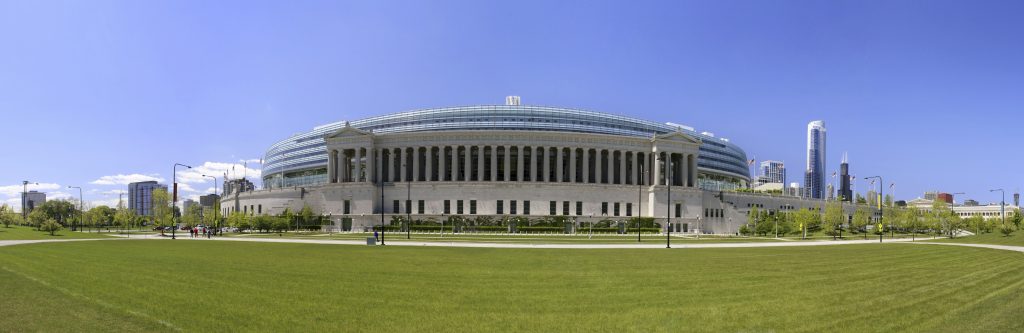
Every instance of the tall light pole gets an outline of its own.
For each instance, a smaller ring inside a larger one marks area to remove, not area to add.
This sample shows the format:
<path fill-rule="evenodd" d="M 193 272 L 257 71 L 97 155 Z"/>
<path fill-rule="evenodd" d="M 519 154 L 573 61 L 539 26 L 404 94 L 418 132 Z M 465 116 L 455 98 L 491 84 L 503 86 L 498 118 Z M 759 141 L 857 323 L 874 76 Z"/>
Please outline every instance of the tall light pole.
<path fill-rule="evenodd" d="M 218 215 L 218 210 L 217 203 L 220 201 L 219 198 L 213 203 L 212 210 L 214 210 L 214 219 L 216 222 L 217 227 L 216 231 L 218 231 L 219 233 L 220 227 L 220 221 Z M 202 176 L 204 177 L 213 178 L 214 180 L 214 191 L 216 194 L 216 189 L 218 186 L 218 181 L 216 177 L 203 174 Z"/>
<path fill-rule="evenodd" d="M 177 227 L 175 221 L 176 223 L 176 218 L 175 214 L 177 197 L 176 169 L 177 166 L 183 166 L 189 169 L 193 167 L 179 163 L 175 163 L 172 168 L 173 172 L 173 184 L 172 207 L 171 215 L 172 233 L 172 239 L 176 239 L 176 231 Z"/>
<path fill-rule="evenodd" d="M 69 189 L 74 188 L 79 190 L 80 197 L 79 204 L 79 226 L 80 228 L 83 224 L 84 217 L 83 210 L 84 208 L 82 198 L 82 191 L 81 187 L 75 186 L 68 186 Z M 76 230 L 74 226 L 74 222 L 72 222 L 72 231 L 76 231 Z"/>
<path fill-rule="evenodd" d="M 22 206 L 23 222 L 21 223 L 27 223 L 27 185 L 32 182 L 28 181 L 23 181 L 23 187 Z M 34 185 L 38 185 L 38 183 L 33 183 Z"/>
<path fill-rule="evenodd" d="M 877 198 L 878 202 L 879 212 L 880 213 L 879 218 L 879 222 L 880 226 L 883 222 L 884 214 L 884 208 L 882 204 L 881 199 L 884 195 L 884 182 L 881 176 L 874 176 L 870 177 L 866 177 L 863 179 L 872 179 L 877 178 L 879 181 L 879 197 Z M 879 241 L 882 242 L 883 236 L 884 233 L 880 233 L 879 237 Z"/>
<path fill-rule="evenodd" d="M 1001 208 L 1002 225 L 1005 227 L 1005 191 L 1002 189 L 992 189 L 994 190 L 990 190 L 990 192 L 1000 191 L 1002 193 Z"/>

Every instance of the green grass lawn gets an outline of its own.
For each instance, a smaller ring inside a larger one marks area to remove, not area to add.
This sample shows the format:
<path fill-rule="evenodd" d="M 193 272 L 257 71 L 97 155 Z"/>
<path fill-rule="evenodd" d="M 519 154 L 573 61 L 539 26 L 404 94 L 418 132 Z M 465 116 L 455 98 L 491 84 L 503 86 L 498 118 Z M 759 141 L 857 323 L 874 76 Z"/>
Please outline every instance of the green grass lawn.
<path fill-rule="evenodd" d="M 73 232 L 65 229 L 57 232 L 52 236 L 47 232 L 33 230 L 32 227 L 24 226 L 10 226 L 10 228 L 6 228 L 0 225 L 0 240 L 27 240 L 50 239 L 78 239 L 101 238 L 106 238 L 113 237 L 105 233 L 91 233 Z"/>
<path fill-rule="evenodd" d="M 113 240 L 109 241 L 35 244 L 0 248 L 1 331 L 294 331 L 298 332 L 355 331 L 477 332 L 484 331 L 588 331 L 829 332 L 899 331 L 904 332 L 1024 332 L 1020 315 L 1024 305 L 1024 256 L 1020 253 L 985 249 L 903 244 L 874 244 L 818 247 L 666 250 L 657 249 L 581 250 L 342 246 L 335 245 L 146 240 Z"/>
<path fill-rule="evenodd" d="M 1024 246 L 1024 231 L 1016 231 L 1009 236 L 1005 236 L 997 231 L 992 233 L 986 233 L 970 236 L 958 237 L 954 239 L 947 239 L 937 240 L 940 242 L 966 243 L 989 244 L 1019 246 Z"/>
<path fill-rule="evenodd" d="M 410 234 L 408 240 L 406 233 L 389 233 L 385 235 L 386 242 L 418 241 L 425 242 L 475 242 L 498 243 L 551 244 L 637 244 L 637 238 L 635 234 L 629 235 L 596 235 L 589 237 L 585 234 L 570 235 L 554 234 L 541 235 L 533 234 L 480 234 L 462 233 L 454 235 L 450 234 L 441 235 L 437 233 L 430 234 L 418 233 Z M 249 234 L 227 233 L 228 237 L 292 238 L 307 239 L 364 240 L 368 237 L 372 237 L 373 233 L 344 233 L 340 234 L 318 233 L 285 233 Z M 736 237 L 703 235 L 698 239 L 692 235 L 674 235 L 671 242 L 689 243 L 758 242 L 778 242 L 779 240 L 757 237 Z M 665 244 L 665 235 L 645 234 L 641 236 L 641 244 Z"/>

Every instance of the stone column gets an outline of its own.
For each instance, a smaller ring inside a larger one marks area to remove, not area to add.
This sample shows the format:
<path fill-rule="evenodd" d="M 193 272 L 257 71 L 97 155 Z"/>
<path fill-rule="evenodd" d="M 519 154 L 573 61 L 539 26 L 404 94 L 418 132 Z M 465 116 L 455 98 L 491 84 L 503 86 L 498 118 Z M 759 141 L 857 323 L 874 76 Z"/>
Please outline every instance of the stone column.
<path fill-rule="evenodd" d="M 465 159 L 463 171 L 464 175 L 463 181 L 470 181 L 472 172 L 472 146 L 465 146 Z"/>
<path fill-rule="evenodd" d="M 550 156 L 549 147 L 541 147 L 541 151 L 543 152 L 542 158 L 543 164 L 541 179 L 542 178 L 544 182 L 548 182 L 552 180 L 548 177 L 550 176 Z"/>
<path fill-rule="evenodd" d="M 656 151 L 653 155 L 652 174 L 653 180 L 652 184 L 657 185 L 662 185 L 660 180 L 661 166 L 660 168 L 661 157 L 661 153 Z"/>
<path fill-rule="evenodd" d="M 490 169 L 491 181 L 497 181 L 497 169 L 498 169 L 497 165 L 498 161 L 497 157 L 498 153 L 498 146 L 491 146 L 491 167 Z"/>
<path fill-rule="evenodd" d="M 524 146 L 517 146 L 517 161 L 516 163 L 517 167 L 516 174 L 516 178 L 518 182 L 522 182 L 524 178 L 524 167 L 525 163 L 524 158 Z"/>
<path fill-rule="evenodd" d="M 569 161 L 570 159 L 569 178 L 570 176 L 569 183 L 575 183 L 577 178 L 577 161 L 576 152 L 577 148 L 571 146 L 570 150 L 570 154 Z"/>
<path fill-rule="evenodd" d="M 414 146 L 412 149 L 412 156 L 411 154 L 412 162 L 412 176 L 411 181 L 419 181 L 420 167 L 420 156 L 419 147 Z"/>
<path fill-rule="evenodd" d="M 483 181 L 486 170 L 485 165 L 485 146 L 477 146 L 478 152 L 478 156 L 477 161 L 478 165 L 477 168 L 478 172 L 476 181 Z"/>
<path fill-rule="evenodd" d="M 338 159 L 338 155 L 332 150 L 327 152 L 327 182 L 335 182 L 335 177 L 334 166 L 337 162 L 334 161 Z"/>
<path fill-rule="evenodd" d="M 439 152 L 438 158 L 439 162 L 438 171 L 438 181 L 445 181 L 446 163 L 445 146 L 438 146 Z"/>
<path fill-rule="evenodd" d="M 505 145 L 507 146 L 504 146 L 505 151 L 504 168 L 504 180 L 506 181 L 510 181 L 511 170 L 511 146 Z"/>
<path fill-rule="evenodd" d="M 602 169 L 602 149 L 595 149 L 595 170 L 594 174 L 595 182 L 599 184 L 602 183 L 602 174 L 603 176 Z"/>
<path fill-rule="evenodd" d="M 698 156 L 695 154 L 691 154 L 688 160 L 690 182 L 688 186 L 691 187 L 697 187 L 697 182 L 698 169 L 697 162 Z"/>
<path fill-rule="evenodd" d="M 531 182 L 535 182 L 539 181 L 538 176 L 539 178 L 539 172 L 537 167 L 539 155 L 537 154 L 537 150 L 535 146 L 528 146 L 526 147 L 531 153 L 530 169 L 531 175 Z"/>
<path fill-rule="evenodd" d="M 364 180 L 361 177 L 362 172 L 363 168 L 362 163 L 362 148 L 355 148 L 355 167 L 354 182 L 360 182 Z"/>
<path fill-rule="evenodd" d="M 424 181 L 432 181 L 431 174 L 433 170 L 432 164 L 433 158 L 432 146 L 425 147 L 424 158 L 425 170 Z"/>
<path fill-rule="evenodd" d="M 563 157 L 564 151 L 563 147 L 556 147 L 556 169 L 555 182 L 563 182 L 564 159 Z"/>
<path fill-rule="evenodd" d="M 452 145 L 452 181 L 459 181 L 459 149 L 458 145 Z"/>

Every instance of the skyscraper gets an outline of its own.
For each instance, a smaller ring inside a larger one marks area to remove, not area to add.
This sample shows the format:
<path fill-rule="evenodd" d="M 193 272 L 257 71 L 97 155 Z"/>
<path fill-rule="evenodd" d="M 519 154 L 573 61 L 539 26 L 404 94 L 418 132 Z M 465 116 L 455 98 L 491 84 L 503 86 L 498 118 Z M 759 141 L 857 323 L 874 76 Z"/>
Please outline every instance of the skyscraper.
<path fill-rule="evenodd" d="M 826 129 L 823 121 L 819 120 L 808 123 L 807 142 L 807 167 L 805 173 L 805 197 L 815 199 L 822 199 L 825 195 L 825 186 L 826 182 L 825 178 L 826 146 Z"/>
<path fill-rule="evenodd" d="M 143 181 L 143 182 L 129 183 L 128 203 L 129 209 L 133 210 L 137 215 L 148 216 L 152 216 L 152 192 L 156 189 L 160 189 L 167 190 L 167 186 L 160 184 L 155 181 Z"/>
<path fill-rule="evenodd" d="M 785 167 L 783 162 L 768 160 L 760 162 L 760 172 L 761 174 L 757 180 L 759 184 L 776 183 L 785 183 Z"/>
<path fill-rule="evenodd" d="M 840 165 L 840 179 L 839 198 L 841 201 L 845 201 L 849 202 L 852 201 L 853 196 L 851 188 L 851 178 L 849 174 L 849 167 L 847 157 L 845 153 L 844 153 L 842 161 Z"/>

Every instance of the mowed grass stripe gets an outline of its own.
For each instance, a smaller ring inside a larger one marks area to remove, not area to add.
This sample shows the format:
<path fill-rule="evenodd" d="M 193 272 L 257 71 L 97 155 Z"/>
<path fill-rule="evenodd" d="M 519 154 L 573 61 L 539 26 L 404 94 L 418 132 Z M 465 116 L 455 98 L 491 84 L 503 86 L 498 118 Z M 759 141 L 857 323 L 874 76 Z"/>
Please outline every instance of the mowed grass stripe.
<path fill-rule="evenodd" d="M 788 248 L 659 250 L 655 249 L 597 250 L 385 247 L 185 241 L 107 241 L 97 242 L 26 245 L 0 249 L 0 265 L 38 276 L 97 300 L 161 318 L 185 330 L 224 331 L 566 331 L 951 331 L 955 328 L 987 327 L 995 331 L 1020 331 L 1022 323 L 1011 316 L 1024 302 L 1017 280 L 1024 270 L 1020 254 L 994 250 L 894 244 Z M 998 312 L 1007 316 L 979 315 Z"/>

